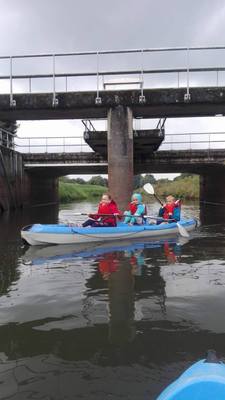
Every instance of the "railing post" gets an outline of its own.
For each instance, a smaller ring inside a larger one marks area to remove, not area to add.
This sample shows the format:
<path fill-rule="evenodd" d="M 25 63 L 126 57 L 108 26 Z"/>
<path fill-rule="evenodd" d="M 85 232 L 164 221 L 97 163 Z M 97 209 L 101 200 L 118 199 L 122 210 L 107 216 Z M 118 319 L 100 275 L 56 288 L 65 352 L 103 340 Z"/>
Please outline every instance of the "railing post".
<path fill-rule="evenodd" d="M 55 54 L 53 54 L 52 58 L 53 56 L 53 94 L 52 105 L 53 107 L 57 107 L 58 105 L 58 101 L 55 90 Z"/>
<path fill-rule="evenodd" d="M 187 48 L 187 90 L 185 94 L 184 95 L 184 100 L 185 102 L 189 102 L 191 100 L 191 96 L 189 90 L 189 67 L 190 69 L 189 62 L 189 48 Z"/>
<path fill-rule="evenodd" d="M 63 151 L 65 154 L 65 137 L 63 137 Z"/>
<path fill-rule="evenodd" d="M 29 92 L 30 94 L 32 89 L 31 86 L 31 77 L 29 77 Z"/>
<path fill-rule="evenodd" d="M 29 145 L 28 150 L 30 154 L 31 152 L 30 139 L 29 137 L 28 142 L 28 147 Z"/>
<path fill-rule="evenodd" d="M 13 64 L 12 66 L 13 59 L 14 58 L 10 57 L 10 107 L 15 107 L 16 105 L 16 101 L 17 100 L 13 99 L 13 79 L 12 75 L 13 69 Z"/>
<path fill-rule="evenodd" d="M 144 104 L 146 101 L 146 99 L 143 93 L 144 76 L 143 71 L 143 48 L 141 51 L 141 75 L 140 73 L 141 79 L 140 85 L 141 89 L 141 95 L 139 97 L 139 102 L 140 104 Z"/>
<path fill-rule="evenodd" d="M 95 102 L 96 105 L 100 105 L 102 104 L 102 100 L 100 96 L 99 95 L 99 52 L 96 53 L 97 57 L 97 69 L 96 67 L 97 71 L 96 75 L 97 81 L 97 91 L 96 95 Z"/>
<path fill-rule="evenodd" d="M 47 154 L 48 142 L 48 138 L 46 136 L 46 152 Z"/>

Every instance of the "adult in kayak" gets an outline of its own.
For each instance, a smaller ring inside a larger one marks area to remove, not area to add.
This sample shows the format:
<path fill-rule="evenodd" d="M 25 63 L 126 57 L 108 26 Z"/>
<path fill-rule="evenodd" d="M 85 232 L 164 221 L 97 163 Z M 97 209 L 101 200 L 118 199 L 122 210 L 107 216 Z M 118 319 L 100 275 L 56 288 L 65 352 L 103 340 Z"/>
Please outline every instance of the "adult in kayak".
<path fill-rule="evenodd" d="M 108 193 L 104 193 L 99 204 L 97 213 L 95 214 L 89 214 L 89 219 L 85 221 L 82 225 L 84 227 L 90 226 L 95 227 L 113 227 L 117 226 L 117 217 L 121 214 L 119 210 L 118 209 L 116 202 L 112 199 L 110 194 Z"/>
<path fill-rule="evenodd" d="M 133 225 L 140 225 L 144 223 L 144 219 L 143 216 L 148 213 L 146 211 L 146 207 L 142 202 L 142 195 L 139 193 L 134 193 L 132 196 L 131 201 L 128 206 L 129 210 L 125 211 L 124 213 L 126 216 L 124 221 L 126 224 Z"/>

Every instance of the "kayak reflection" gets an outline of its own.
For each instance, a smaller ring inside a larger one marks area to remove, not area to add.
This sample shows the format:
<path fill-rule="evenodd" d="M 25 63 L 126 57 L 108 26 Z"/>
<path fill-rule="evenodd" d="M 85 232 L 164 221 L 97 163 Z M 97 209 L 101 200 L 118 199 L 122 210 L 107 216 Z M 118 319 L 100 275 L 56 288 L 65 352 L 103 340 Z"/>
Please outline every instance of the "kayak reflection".
<path fill-rule="evenodd" d="M 75 257 L 92 258 L 116 251 L 123 251 L 127 252 L 160 247 L 165 246 L 165 255 L 169 258 L 169 252 L 171 248 L 175 248 L 174 252 L 178 255 L 180 247 L 188 242 L 189 238 L 178 237 L 173 238 L 169 238 L 151 241 L 150 240 L 133 242 L 123 240 L 121 245 L 119 241 L 107 243 L 106 242 L 92 243 L 85 243 L 73 245 L 56 245 L 28 247 L 25 251 L 22 260 L 24 264 L 29 264 L 38 265 L 43 264 L 49 261 L 60 262 L 64 260 L 72 259 Z"/>
<path fill-rule="evenodd" d="M 160 250 L 159 256 L 164 256 L 170 264 L 179 261 L 181 254 L 181 246 L 189 241 L 180 237 L 155 241 L 135 242 L 121 242 L 107 243 L 99 243 L 97 247 L 93 244 L 85 244 L 74 247 L 70 245 L 64 245 L 41 247 L 29 247 L 25 253 L 23 258 L 24 264 L 40 265 L 46 265 L 46 263 L 50 266 L 64 261 L 69 262 L 76 258 L 90 258 L 94 261 L 94 265 L 97 266 L 97 270 L 88 280 L 85 286 L 93 288 L 96 274 L 97 271 L 108 288 L 107 293 L 109 308 L 109 325 L 108 338 L 110 343 L 121 346 L 126 343 L 131 343 L 134 339 L 136 334 L 135 321 L 142 319 L 142 313 L 135 305 L 135 286 L 140 284 L 138 279 L 146 281 L 146 289 L 149 285 L 149 279 L 145 275 L 144 267 L 148 268 L 149 264 L 146 264 L 146 254 L 145 252 L 148 248 L 148 255 L 151 249 Z M 162 313 L 165 314 L 165 292 L 163 283 L 162 287 L 159 291 L 159 302 Z M 157 267 L 150 278 L 161 282 L 162 278 L 158 276 L 159 270 Z M 87 291 L 87 305 L 89 296 Z"/>

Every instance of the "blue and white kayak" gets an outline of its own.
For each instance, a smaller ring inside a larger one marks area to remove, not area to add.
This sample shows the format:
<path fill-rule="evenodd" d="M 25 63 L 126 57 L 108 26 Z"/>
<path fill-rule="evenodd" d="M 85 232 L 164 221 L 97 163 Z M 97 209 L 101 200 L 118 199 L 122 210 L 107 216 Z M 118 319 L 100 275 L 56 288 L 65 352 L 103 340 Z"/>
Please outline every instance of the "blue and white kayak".
<path fill-rule="evenodd" d="M 180 229 L 176 222 L 165 224 L 155 225 L 157 224 L 152 224 L 136 225 L 130 226 L 121 222 L 115 227 L 79 227 L 62 224 L 55 224 L 51 225 L 43 224 L 36 224 L 27 226 L 22 229 L 21 234 L 22 238 L 30 245 L 57 244 L 72 244 L 92 242 L 98 242 L 115 240 L 144 238 L 153 237 L 165 237 L 176 234 L 178 235 Z M 196 227 L 197 223 L 195 219 L 191 219 L 187 220 L 183 220 L 179 221 L 179 225 L 183 227 L 188 231 L 193 231 Z"/>
<path fill-rule="evenodd" d="M 206 359 L 197 362 L 189 368 L 174 382 L 165 389 L 157 399 L 158 400 L 213 400 L 211 399 L 220 400 L 225 399 L 225 364 L 217 360 L 209 361 Z"/>

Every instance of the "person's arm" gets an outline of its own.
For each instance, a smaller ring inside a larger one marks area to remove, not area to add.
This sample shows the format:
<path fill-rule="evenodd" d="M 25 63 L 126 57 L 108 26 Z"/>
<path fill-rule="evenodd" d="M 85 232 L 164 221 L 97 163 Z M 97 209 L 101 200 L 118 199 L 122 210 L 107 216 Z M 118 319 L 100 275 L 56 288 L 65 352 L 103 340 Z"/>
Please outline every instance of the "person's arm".
<path fill-rule="evenodd" d="M 89 214 L 89 216 L 91 219 L 98 220 L 100 217 L 99 213 L 100 214 L 101 214 L 100 209 L 100 205 L 99 205 L 97 213 L 93 214 Z"/>
<path fill-rule="evenodd" d="M 143 204 L 139 204 L 137 207 L 137 209 L 134 215 L 135 216 L 142 216 L 144 214 L 145 210 L 145 206 Z"/>

